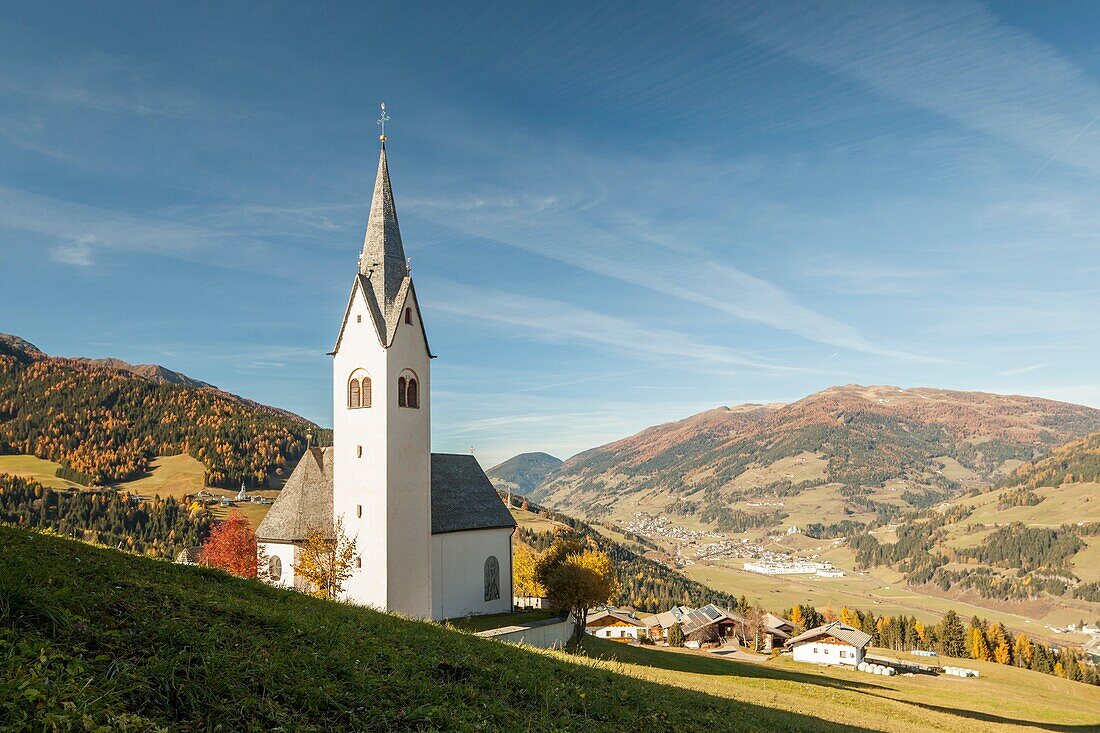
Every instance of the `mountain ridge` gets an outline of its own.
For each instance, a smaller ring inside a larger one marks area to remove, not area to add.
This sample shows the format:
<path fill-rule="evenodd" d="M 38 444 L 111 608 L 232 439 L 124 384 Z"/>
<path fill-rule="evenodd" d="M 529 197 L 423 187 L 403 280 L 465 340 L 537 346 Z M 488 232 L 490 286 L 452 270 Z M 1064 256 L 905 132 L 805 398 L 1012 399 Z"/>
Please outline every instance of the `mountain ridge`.
<path fill-rule="evenodd" d="M 555 508 L 570 510 L 592 518 L 610 513 L 622 516 L 626 507 L 645 497 L 651 506 L 688 498 L 700 505 L 719 509 L 750 496 L 788 496 L 816 486 L 834 485 L 853 510 L 900 511 L 905 504 L 878 496 L 888 488 L 902 487 L 917 504 L 966 486 L 987 482 L 1023 463 L 1043 458 L 1052 447 L 1100 430 L 1100 410 L 1041 398 L 920 387 L 907 389 L 886 385 L 841 385 L 822 390 L 791 403 L 715 408 L 679 420 L 647 428 L 633 435 L 578 454 L 565 461 L 555 474 L 532 492 L 531 497 Z"/>

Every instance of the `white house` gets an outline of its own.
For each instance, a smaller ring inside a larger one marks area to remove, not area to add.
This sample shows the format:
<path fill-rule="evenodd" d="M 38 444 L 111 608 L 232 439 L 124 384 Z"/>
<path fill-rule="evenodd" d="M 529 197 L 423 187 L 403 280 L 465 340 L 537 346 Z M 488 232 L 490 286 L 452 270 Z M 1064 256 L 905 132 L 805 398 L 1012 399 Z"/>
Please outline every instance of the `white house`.
<path fill-rule="evenodd" d="M 863 661 L 866 648 L 872 640 L 871 635 L 837 621 L 810 630 L 789 640 L 786 645 L 793 650 L 793 658 L 798 661 L 826 664 L 834 664 L 856 666 Z"/>
<path fill-rule="evenodd" d="M 415 617 L 439 619 L 512 610 L 511 540 L 516 524 L 473 456 L 431 453 L 430 348 L 399 229 L 383 136 L 378 168 L 363 248 L 333 351 L 334 446 L 308 449 L 257 531 L 260 546 L 269 559 L 270 581 L 283 586 L 301 586 L 293 571 L 301 543 L 312 529 L 333 537 L 335 522 L 342 521 L 345 534 L 356 539 L 358 552 L 351 577 L 343 584 L 348 601 Z"/>
<path fill-rule="evenodd" d="M 636 616 L 632 612 L 609 608 L 590 612 L 586 618 L 585 633 L 600 638 L 629 641 L 638 639 L 647 634 L 647 627 L 644 621 Z"/>

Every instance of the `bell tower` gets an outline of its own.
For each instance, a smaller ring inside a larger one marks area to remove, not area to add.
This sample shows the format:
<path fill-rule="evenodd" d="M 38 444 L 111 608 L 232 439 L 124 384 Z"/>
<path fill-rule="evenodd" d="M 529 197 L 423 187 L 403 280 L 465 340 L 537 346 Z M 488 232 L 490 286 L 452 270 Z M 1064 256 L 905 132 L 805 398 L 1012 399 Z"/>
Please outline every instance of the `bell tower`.
<path fill-rule="evenodd" d="M 386 138 L 383 131 L 378 168 L 363 248 L 336 345 L 333 351 L 333 413 L 334 417 L 333 514 L 358 545 L 352 575 L 345 583 L 346 598 L 356 603 L 424 619 L 432 616 L 430 544 L 431 540 L 430 351 L 400 234 L 388 169 Z"/>

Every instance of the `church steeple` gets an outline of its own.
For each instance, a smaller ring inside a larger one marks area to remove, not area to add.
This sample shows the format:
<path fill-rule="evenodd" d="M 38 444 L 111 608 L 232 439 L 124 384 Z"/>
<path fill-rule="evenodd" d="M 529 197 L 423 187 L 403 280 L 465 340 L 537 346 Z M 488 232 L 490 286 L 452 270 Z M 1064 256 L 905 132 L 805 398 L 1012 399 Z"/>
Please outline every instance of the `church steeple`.
<path fill-rule="evenodd" d="M 359 272 L 369 279 L 378 306 L 387 322 L 389 322 L 392 308 L 401 287 L 409 272 L 403 248 L 389 174 L 384 135 L 383 135 L 377 174 L 362 253 L 359 259 Z"/>

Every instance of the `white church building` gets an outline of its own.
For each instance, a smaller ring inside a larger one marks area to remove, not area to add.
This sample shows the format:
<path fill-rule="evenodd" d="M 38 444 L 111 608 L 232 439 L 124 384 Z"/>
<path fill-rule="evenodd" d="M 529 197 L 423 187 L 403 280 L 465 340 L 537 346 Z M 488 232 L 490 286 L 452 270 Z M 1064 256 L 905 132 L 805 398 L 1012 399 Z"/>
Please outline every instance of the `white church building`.
<path fill-rule="evenodd" d="M 335 521 L 342 520 L 344 530 L 357 544 L 352 576 L 343 585 L 350 602 L 416 617 L 442 619 L 512 610 L 512 536 L 517 525 L 473 455 L 433 454 L 431 448 L 430 348 L 400 235 L 383 134 L 380 158 L 363 248 L 333 352 L 334 446 L 308 449 L 257 530 L 259 545 L 268 558 L 271 583 L 288 587 L 303 587 L 294 570 L 303 540 L 315 529 L 334 536 Z"/>

